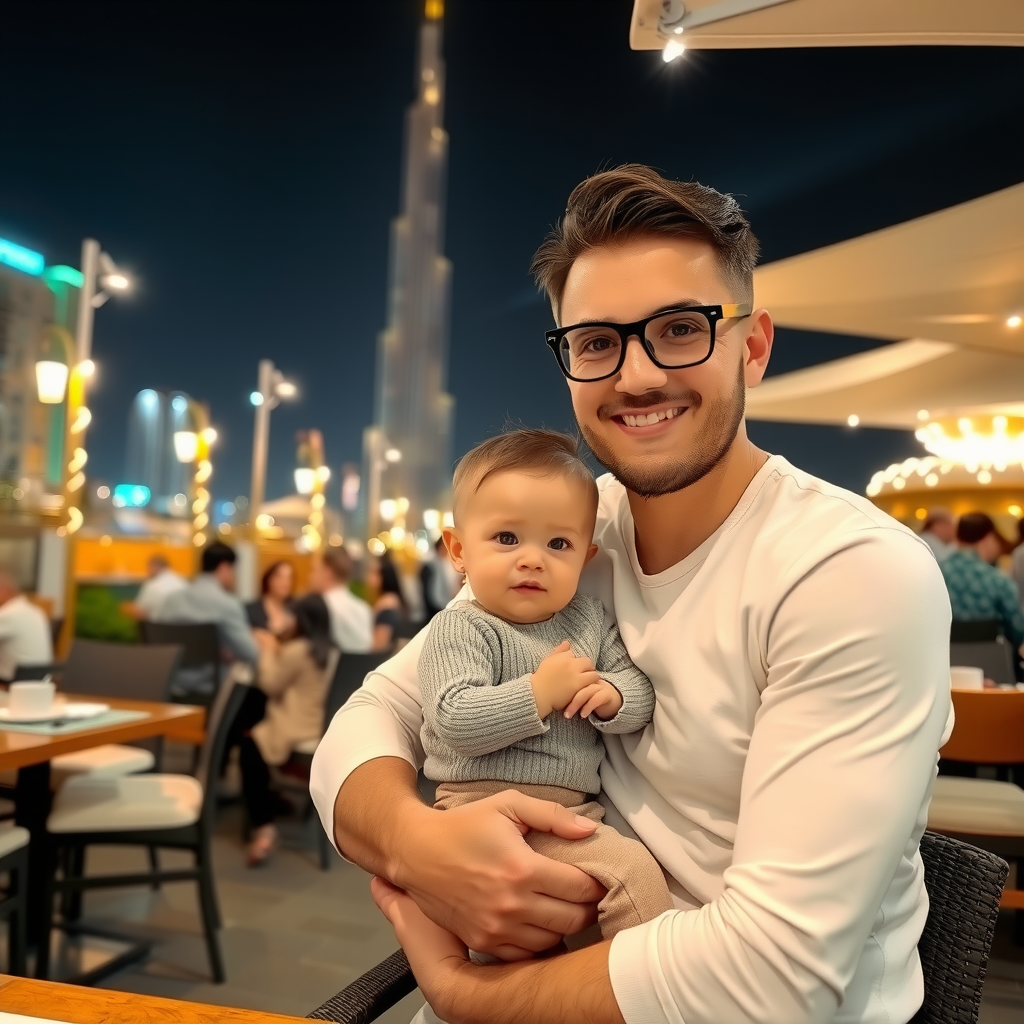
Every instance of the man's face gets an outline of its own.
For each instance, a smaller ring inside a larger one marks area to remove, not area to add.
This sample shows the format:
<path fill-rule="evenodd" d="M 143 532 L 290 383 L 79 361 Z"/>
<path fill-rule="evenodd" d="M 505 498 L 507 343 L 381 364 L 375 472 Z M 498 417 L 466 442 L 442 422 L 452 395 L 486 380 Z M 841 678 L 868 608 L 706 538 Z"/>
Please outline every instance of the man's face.
<path fill-rule="evenodd" d="M 216 569 L 214 574 L 224 589 L 228 591 L 234 591 L 236 584 L 236 575 L 234 563 L 222 562 Z"/>
<path fill-rule="evenodd" d="M 577 422 L 593 453 L 629 490 L 645 498 L 675 492 L 701 479 L 723 459 L 743 429 L 745 388 L 760 383 L 771 347 L 771 322 L 762 311 L 749 318 L 719 323 L 713 356 L 704 364 L 679 370 L 661 370 L 652 363 L 636 338 L 629 342 L 623 366 L 617 376 L 591 383 L 568 382 Z M 724 278 L 710 246 L 702 241 L 651 237 L 587 251 L 574 262 L 564 287 L 559 320 L 563 326 L 593 320 L 633 323 L 665 307 L 721 304 L 745 300 Z M 653 413 L 661 417 L 655 423 L 627 423 L 624 417 L 649 416 Z"/>
<path fill-rule="evenodd" d="M 944 543 L 949 544 L 953 543 L 956 538 L 956 530 L 953 520 L 937 519 L 930 525 L 930 532 Z"/>

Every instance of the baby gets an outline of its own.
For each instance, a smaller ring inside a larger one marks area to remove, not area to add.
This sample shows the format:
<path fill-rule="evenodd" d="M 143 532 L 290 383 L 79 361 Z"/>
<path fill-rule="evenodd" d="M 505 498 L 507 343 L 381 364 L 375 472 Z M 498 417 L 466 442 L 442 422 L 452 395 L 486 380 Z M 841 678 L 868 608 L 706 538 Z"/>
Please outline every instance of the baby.
<path fill-rule="evenodd" d="M 601 601 L 576 593 L 581 572 L 597 551 L 593 541 L 598 499 L 596 484 L 573 439 L 549 430 L 517 430 L 486 441 L 461 459 L 454 477 L 454 527 L 443 534 L 455 569 L 466 574 L 474 599 L 457 603 L 433 618 L 419 663 L 424 719 L 425 775 L 437 783 L 436 807 L 447 810 L 513 788 L 601 823 L 605 809 L 592 796 L 600 791 L 599 769 L 605 751 L 600 733 L 630 733 L 644 728 L 652 719 L 656 699 L 650 681 L 631 661 L 615 626 L 607 624 Z M 600 823 L 592 837 L 570 841 L 544 832 L 529 832 L 525 841 L 539 854 L 582 868 L 608 890 L 598 909 L 603 937 L 649 920 L 673 906 L 661 868 L 643 845 Z"/>

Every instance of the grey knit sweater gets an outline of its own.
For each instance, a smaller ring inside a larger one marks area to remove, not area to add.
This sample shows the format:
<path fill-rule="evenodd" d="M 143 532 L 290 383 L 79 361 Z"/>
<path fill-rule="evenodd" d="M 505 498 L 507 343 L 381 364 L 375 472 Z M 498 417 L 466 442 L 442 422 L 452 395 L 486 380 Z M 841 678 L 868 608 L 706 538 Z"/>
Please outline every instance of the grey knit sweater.
<path fill-rule="evenodd" d="M 631 662 L 615 625 L 607 626 L 601 601 L 578 594 L 566 608 L 544 622 L 526 625 L 507 622 L 470 601 L 460 602 L 434 616 L 418 662 L 424 718 L 421 736 L 426 756 L 424 774 L 436 782 L 495 780 L 522 785 L 552 785 L 593 794 L 600 791 L 598 770 L 605 751 L 599 732 L 631 733 L 650 723 L 656 699 L 649 679 Z M 604 722 L 594 716 L 584 721 L 578 714 L 568 721 L 557 709 L 542 721 L 538 715 L 530 678 L 542 661 L 563 640 L 570 640 L 574 653 L 591 658 L 602 677 L 618 689 L 624 702 L 617 716 Z"/>

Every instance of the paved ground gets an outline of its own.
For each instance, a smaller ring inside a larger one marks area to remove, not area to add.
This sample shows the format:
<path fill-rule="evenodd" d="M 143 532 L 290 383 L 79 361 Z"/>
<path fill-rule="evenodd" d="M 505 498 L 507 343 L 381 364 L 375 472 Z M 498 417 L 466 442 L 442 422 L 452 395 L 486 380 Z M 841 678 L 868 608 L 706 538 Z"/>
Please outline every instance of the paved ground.
<path fill-rule="evenodd" d="M 225 920 L 221 937 L 229 980 L 219 987 L 210 982 L 193 884 L 168 884 L 159 892 L 142 889 L 88 893 L 85 918 L 156 942 L 149 960 L 131 967 L 103 983 L 111 988 L 303 1016 L 396 948 L 393 934 L 370 900 L 367 875 L 335 857 L 328 873 L 318 869 L 311 824 L 287 823 L 284 845 L 262 869 L 246 869 L 240 829 L 241 811 L 236 805 L 222 808 L 214 851 L 219 894 Z M 1013 946 L 1009 915 L 1000 921 L 981 1018 L 982 1024 L 1024 1024 L 1024 949 Z M 93 850 L 88 872 L 143 869 L 146 863 L 142 851 L 119 848 Z M 382 1018 L 383 1024 L 407 1024 L 421 999 L 416 992 Z"/>

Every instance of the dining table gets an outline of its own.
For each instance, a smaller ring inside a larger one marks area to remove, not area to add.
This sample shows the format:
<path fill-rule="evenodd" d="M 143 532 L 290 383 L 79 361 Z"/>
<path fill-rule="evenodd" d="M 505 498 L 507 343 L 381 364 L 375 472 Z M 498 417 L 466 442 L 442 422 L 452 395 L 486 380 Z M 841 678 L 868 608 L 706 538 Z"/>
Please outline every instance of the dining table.
<path fill-rule="evenodd" d="M 71 1024 L 109 1024 L 113 1021 L 125 1024 L 248 1024 L 295 1024 L 300 1018 L 261 1011 L 205 1004 L 103 989 L 89 989 L 61 983 L 0 975 L 0 1024 L 7 1014 Z"/>
<path fill-rule="evenodd" d="M 51 809 L 50 762 L 54 757 L 108 744 L 121 744 L 143 739 L 162 737 L 200 745 L 204 738 L 205 709 L 197 706 L 74 694 L 73 702 L 94 702 L 109 706 L 109 713 L 97 715 L 94 720 L 55 722 L 48 727 L 31 728 L 23 725 L 0 723 L 0 770 L 18 770 L 15 791 L 15 822 L 29 831 L 29 867 L 26 889 L 28 942 L 33 945 L 45 913 L 46 877 L 39 867 L 45 864 L 46 823 Z"/>

